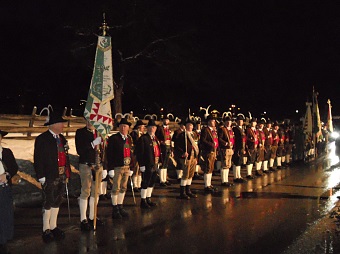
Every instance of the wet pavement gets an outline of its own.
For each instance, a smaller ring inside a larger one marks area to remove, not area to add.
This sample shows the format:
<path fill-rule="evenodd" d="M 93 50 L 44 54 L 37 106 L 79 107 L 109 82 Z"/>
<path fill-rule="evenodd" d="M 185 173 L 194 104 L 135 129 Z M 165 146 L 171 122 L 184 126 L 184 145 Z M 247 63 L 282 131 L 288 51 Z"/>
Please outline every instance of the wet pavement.
<path fill-rule="evenodd" d="M 212 184 L 220 189 L 222 193 L 221 197 L 203 194 L 204 180 L 194 180 L 191 188 L 197 191 L 198 199 L 179 200 L 179 185 L 175 182 L 167 188 L 155 187 L 152 200 L 158 203 L 157 207 L 149 211 L 143 211 L 138 207 L 140 194 L 136 194 L 137 206 L 133 203 L 132 192 L 128 192 L 124 201 L 125 207 L 131 217 L 126 220 L 113 220 L 111 216 L 112 208 L 110 200 L 99 201 L 98 214 L 106 223 L 106 227 L 98 227 L 95 232 L 81 232 L 79 228 L 79 210 L 76 198 L 71 198 L 71 221 L 69 222 L 67 202 L 64 202 L 60 210 L 58 226 L 66 231 L 66 240 L 44 244 L 41 238 L 42 220 L 40 207 L 15 208 L 15 237 L 8 246 L 11 253 L 213 253 L 340 253 L 340 246 L 337 231 L 336 218 L 329 217 L 332 211 L 337 211 L 339 191 L 340 168 L 331 151 L 330 154 L 308 164 L 298 164 L 231 187 L 220 187 L 220 176 L 213 176 Z M 242 176 L 247 172 L 243 168 Z M 229 178 L 232 182 L 232 173 Z"/>

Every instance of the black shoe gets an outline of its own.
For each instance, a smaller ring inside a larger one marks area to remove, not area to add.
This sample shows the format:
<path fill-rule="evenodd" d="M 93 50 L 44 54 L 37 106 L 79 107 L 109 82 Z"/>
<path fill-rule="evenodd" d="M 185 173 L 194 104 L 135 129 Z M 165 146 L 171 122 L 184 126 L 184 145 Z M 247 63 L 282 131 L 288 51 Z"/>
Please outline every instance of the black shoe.
<path fill-rule="evenodd" d="M 85 218 L 82 222 L 81 220 L 80 227 L 81 231 L 89 231 L 93 230 L 93 225 L 91 226 Z"/>
<path fill-rule="evenodd" d="M 280 168 L 281 170 L 281 166 L 277 166 L 278 171 Z"/>
<path fill-rule="evenodd" d="M 205 193 L 210 194 L 208 193 L 213 193 L 214 191 L 214 189 L 210 186 L 204 188 Z"/>
<path fill-rule="evenodd" d="M 99 201 L 107 200 L 106 199 L 106 197 L 105 196 L 101 194 L 100 196 L 99 194 Z"/>
<path fill-rule="evenodd" d="M 54 240 L 54 236 L 52 232 L 50 232 L 52 231 L 48 229 L 44 231 L 42 235 L 42 238 L 45 243 L 48 243 Z"/>
<path fill-rule="evenodd" d="M 142 197 L 140 207 L 143 209 L 150 209 L 151 208 L 147 202 L 145 198 L 144 200 Z"/>
<path fill-rule="evenodd" d="M 190 198 L 187 194 L 183 193 L 184 194 L 180 194 L 179 199 L 191 200 L 190 199 Z"/>
<path fill-rule="evenodd" d="M 205 178 L 197 173 L 195 173 L 193 177 L 193 180 L 202 180 Z"/>
<path fill-rule="evenodd" d="M 129 217 L 129 213 L 123 208 L 123 205 L 118 205 L 119 211 L 119 212 L 123 218 L 128 218 Z"/>
<path fill-rule="evenodd" d="M 56 240 L 61 240 L 65 238 L 65 234 L 64 231 L 63 231 L 59 228 L 57 227 L 52 230 L 51 231 L 53 235 Z"/>
<path fill-rule="evenodd" d="M 242 178 L 239 178 L 239 183 L 243 183 L 248 181 L 247 180 Z"/>
<path fill-rule="evenodd" d="M 157 206 L 157 204 L 153 202 L 152 202 L 150 197 L 147 197 L 146 200 L 147 204 L 151 207 L 153 207 Z"/>
<path fill-rule="evenodd" d="M 161 182 L 160 185 L 160 187 L 167 187 L 167 184 L 165 182 Z"/>
<path fill-rule="evenodd" d="M 258 170 L 256 170 L 255 175 L 258 176 L 262 176 L 263 174 Z"/>
<path fill-rule="evenodd" d="M 190 185 L 187 185 L 185 188 L 186 195 L 191 198 L 197 198 L 197 195 L 195 193 L 191 192 L 190 187 Z"/>
<path fill-rule="evenodd" d="M 251 175 L 247 175 L 246 178 L 249 179 L 254 179 L 255 177 Z"/>
<path fill-rule="evenodd" d="M 115 205 L 113 206 L 112 217 L 114 219 L 122 219 L 122 215 L 120 213 L 119 209 L 117 205 Z"/>
<path fill-rule="evenodd" d="M 103 221 L 98 218 L 96 220 L 96 226 L 99 227 L 97 226 L 101 227 L 99 226 L 104 226 L 105 224 Z M 89 219 L 88 222 L 89 224 L 93 229 L 94 225 L 94 220 Z"/>
<path fill-rule="evenodd" d="M 225 182 L 221 184 L 222 186 L 229 187 L 233 186 L 233 183 L 227 182 Z"/>
<path fill-rule="evenodd" d="M 168 186 L 170 186 L 172 184 L 168 181 L 167 181 L 164 183 Z"/>
<path fill-rule="evenodd" d="M 274 172 L 276 170 L 272 167 L 270 167 L 269 170 L 270 172 Z"/>
<path fill-rule="evenodd" d="M 140 192 L 139 188 L 135 187 L 133 189 L 135 193 L 139 193 Z"/>

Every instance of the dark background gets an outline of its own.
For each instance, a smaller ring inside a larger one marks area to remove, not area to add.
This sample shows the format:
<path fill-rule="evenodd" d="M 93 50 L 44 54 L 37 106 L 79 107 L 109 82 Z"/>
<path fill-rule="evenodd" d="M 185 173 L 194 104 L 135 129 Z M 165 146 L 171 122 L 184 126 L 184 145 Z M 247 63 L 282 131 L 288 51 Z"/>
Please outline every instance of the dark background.
<path fill-rule="evenodd" d="M 9 1 L 1 5 L 0 14 L 2 70 L 0 81 L 2 90 L 0 94 L 0 113 L 30 114 L 34 105 L 38 110 L 50 103 L 56 108 L 73 108 L 75 114 L 81 115 L 84 109 L 79 100 L 86 100 L 91 78 L 97 40 L 96 35 L 100 33 L 99 27 L 102 22 L 102 13 L 105 12 L 113 42 L 114 76 L 117 84 L 124 77 L 123 113 L 134 111 L 135 115 L 160 112 L 160 108 L 179 116 L 187 113 L 189 108 L 198 115 L 200 106 L 205 107 L 211 104 L 211 108 L 224 112 L 233 104 L 240 108 L 240 112 L 248 116 L 248 111 L 257 118 L 265 111 L 271 119 L 298 118 L 305 114 L 305 101 L 311 101 L 313 86 L 319 93 L 319 104 L 322 120 L 326 120 L 327 98 L 332 101 L 333 115 L 340 115 L 340 5 L 334 1 L 207 1 L 165 1 L 159 0 L 63 1 Z"/>

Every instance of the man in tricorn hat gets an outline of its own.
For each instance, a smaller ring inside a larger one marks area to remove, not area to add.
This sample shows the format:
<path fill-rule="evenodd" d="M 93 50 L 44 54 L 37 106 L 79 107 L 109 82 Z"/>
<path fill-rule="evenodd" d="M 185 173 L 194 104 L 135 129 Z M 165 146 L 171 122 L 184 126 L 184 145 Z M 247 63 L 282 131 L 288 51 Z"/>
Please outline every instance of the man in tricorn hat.
<path fill-rule="evenodd" d="M 196 134 L 197 133 L 193 132 L 194 122 L 189 119 L 185 124 L 185 130 L 180 133 L 176 139 L 175 148 L 178 154 L 178 159 L 183 168 L 183 174 L 182 178 L 180 182 L 180 194 L 179 199 L 186 199 L 195 198 L 198 196 L 191 192 L 190 188 L 195 171 L 197 163 L 197 159 L 199 154 L 199 149 L 194 139 Z"/>
<path fill-rule="evenodd" d="M 170 185 L 170 183 L 167 179 L 167 169 L 169 162 L 170 157 L 172 153 L 171 141 L 172 137 L 172 132 L 169 125 L 170 121 L 168 117 L 167 116 L 162 119 L 162 124 L 161 126 L 157 126 L 156 134 L 157 138 L 160 142 L 161 146 L 161 150 L 162 164 L 160 169 L 159 170 L 160 186 L 165 187 L 169 185 Z"/>
<path fill-rule="evenodd" d="M 142 175 L 139 169 L 139 165 L 136 159 L 135 158 L 135 163 L 133 167 L 133 173 L 132 178 L 134 190 L 135 192 L 139 192 L 141 188 L 142 176 Z M 138 120 L 135 125 L 134 128 L 134 129 L 130 134 L 133 140 L 133 142 L 136 146 L 138 140 L 145 132 L 145 125 L 143 121 L 142 120 Z M 132 155 L 135 156 L 135 155 L 136 154 Z"/>
<path fill-rule="evenodd" d="M 181 181 L 181 179 L 183 175 L 183 166 L 184 168 L 182 157 L 182 152 L 177 150 L 176 147 L 178 147 L 176 144 L 180 135 L 180 134 L 184 132 L 186 128 L 185 127 L 185 122 L 181 120 L 178 122 L 179 128 L 176 130 L 175 130 L 171 140 L 174 158 L 177 164 L 176 167 L 177 181 Z"/>
<path fill-rule="evenodd" d="M 108 174 L 113 180 L 111 194 L 111 198 L 113 207 L 112 216 L 113 219 L 120 219 L 124 217 L 126 218 L 130 216 L 127 211 L 123 207 L 123 203 L 125 196 L 127 188 L 127 183 L 129 178 L 133 173 L 131 166 L 132 166 L 132 153 L 134 144 L 132 138 L 129 134 L 129 128 L 131 124 L 126 118 L 122 118 L 118 125 L 119 132 L 113 135 L 108 139 L 107 154 L 107 162 Z"/>
<path fill-rule="evenodd" d="M 246 135 L 243 129 L 243 126 L 244 118 L 242 115 L 238 115 L 237 118 L 236 122 L 237 122 L 236 126 L 233 127 L 233 130 L 235 137 L 234 153 L 232 159 L 234 165 L 233 166 L 234 183 L 242 183 L 246 181 L 241 176 L 241 166 L 243 162 L 243 157 L 245 156 L 246 152 L 245 148 L 246 140 Z"/>
<path fill-rule="evenodd" d="M 256 155 L 256 150 L 259 142 L 258 137 L 256 131 L 257 120 L 256 118 L 252 118 L 250 122 L 250 126 L 246 128 L 246 150 L 247 160 L 246 164 L 247 172 L 247 176 L 245 176 L 249 179 L 253 179 L 252 172 L 253 164 L 255 163 Z"/>
<path fill-rule="evenodd" d="M 86 126 L 77 130 L 76 132 L 75 139 L 76 149 L 79 156 L 79 171 L 81 183 L 81 193 L 79 198 L 80 220 L 80 225 L 81 231 L 88 231 L 94 229 L 94 211 L 98 201 L 95 196 L 95 181 L 100 181 L 107 177 L 107 169 L 103 170 L 101 155 L 101 148 L 102 138 L 97 133 L 93 125 L 88 121 L 86 121 Z M 95 171 L 96 163 L 100 165 L 98 175 L 100 179 L 95 179 L 96 172 Z M 103 222 L 97 218 L 96 225 L 103 225 Z M 99 154 L 100 161 L 96 162 L 96 153 L 97 151 Z M 89 220 L 87 220 L 87 208 L 89 204 Z M 98 184 L 98 193 L 100 193 L 100 184 Z"/>
<path fill-rule="evenodd" d="M 201 154 L 204 161 L 202 165 L 204 170 L 204 175 L 205 193 L 210 193 L 214 194 L 217 193 L 217 189 L 214 188 L 211 183 L 213 171 L 219 145 L 215 118 L 209 115 L 207 119 L 208 122 L 208 126 L 202 129 L 200 138 L 200 142 Z"/>
<path fill-rule="evenodd" d="M 65 237 L 64 231 L 57 227 L 57 219 L 60 205 L 61 205 L 67 182 L 70 176 L 70 167 L 68 155 L 68 145 L 66 139 L 62 134 L 65 120 L 59 115 L 55 115 L 52 111 L 49 115 L 48 121 L 43 125 L 48 126 L 48 130 L 37 137 L 35 141 L 34 152 L 34 167 L 38 181 L 42 184 L 43 198 L 43 232 L 42 237 L 44 242 L 49 242 L 54 239 L 59 240 Z"/>
<path fill-rule="evenodd" d="M 137 159 L 142 173 L 141 205 L 139 206 L 143 209 L 149 209 L 153 207 L 157 204 L 151 201 L 151 197 L 155 183 L 157 175 L 158 165 L 160 162 L 161 152 L 160 143 L 157 138 L 155 134 L 157 126 L 154 120 L 150 119 L 147 125 L 147 133 L 141 136 L 137 142 L 135 150 Z"/>
<path fill-rule="evenodd" d="M 278 131 L 279 129 L 279 124 L 276 122 L 274 122 L 272 131 L 271 132 L 273 143 L 272 141 L 271 152 L 269 163 L 269 170 L 271 171 L 275 171 L 274 167 L 274 163 L 277 156 L 277 152 L 278 146 L 280 140 Z"/>
<path fill-rule="evenodd" d="M 232 161 L 231 161 L 233 153 L 234 141 L 234 133 L 232 129 L 232 122 L 231 118 L 228 116 L 223 119 L 223 121 L 224 125 L 218 129 L 218 133 L 220 149 L 220 154 L 222 162 L 221 177 L 221 185 L 229 187 L 230 186 L 234 184 L 230 183 L 229 183 L 228 179 L 229 175 L 229 170 L 232 165 Z"/>
<path fill-rule="evenodd" d="M 256 133 L 256 134 L 258 138 L 258 145 L 256 153 L 257 153 L 256 160 L 256 164 L 255 162 L 256 167 L 256 171 L 255 175 L 257 176 L 261 176 L 262 174 L 260 171 L 264 161 L 265 149 L 265 141 L 264 126 L 265 122 L 262 118 L 258 123 L 258 127 Z"/>
<path fill-rule="evenodd" d="M 271 147 L 273 142 L 272 131 L 272 123 L 270 119 L 269 118 L 266 122 L 266 126 L 263 130 L 265 138 L 264 146 L 265 146 L 263 166 L 263 173 L 267 174 L 271 171 L 268 170 L 268 165 L 271 155 Z"/>

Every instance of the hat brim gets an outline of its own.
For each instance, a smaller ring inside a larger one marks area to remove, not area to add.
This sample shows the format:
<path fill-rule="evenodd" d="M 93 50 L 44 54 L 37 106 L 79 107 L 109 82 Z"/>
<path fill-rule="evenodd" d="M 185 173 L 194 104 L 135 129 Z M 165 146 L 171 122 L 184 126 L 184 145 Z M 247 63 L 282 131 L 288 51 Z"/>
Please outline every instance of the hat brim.
<path fill-rule="evenodd" d="M 64 119 L 60 120 L 54 122 L 50 122 L 44 123 L 44 126 L 48 126 L 58 123 L 63 123 L 68 121 Z"/>

